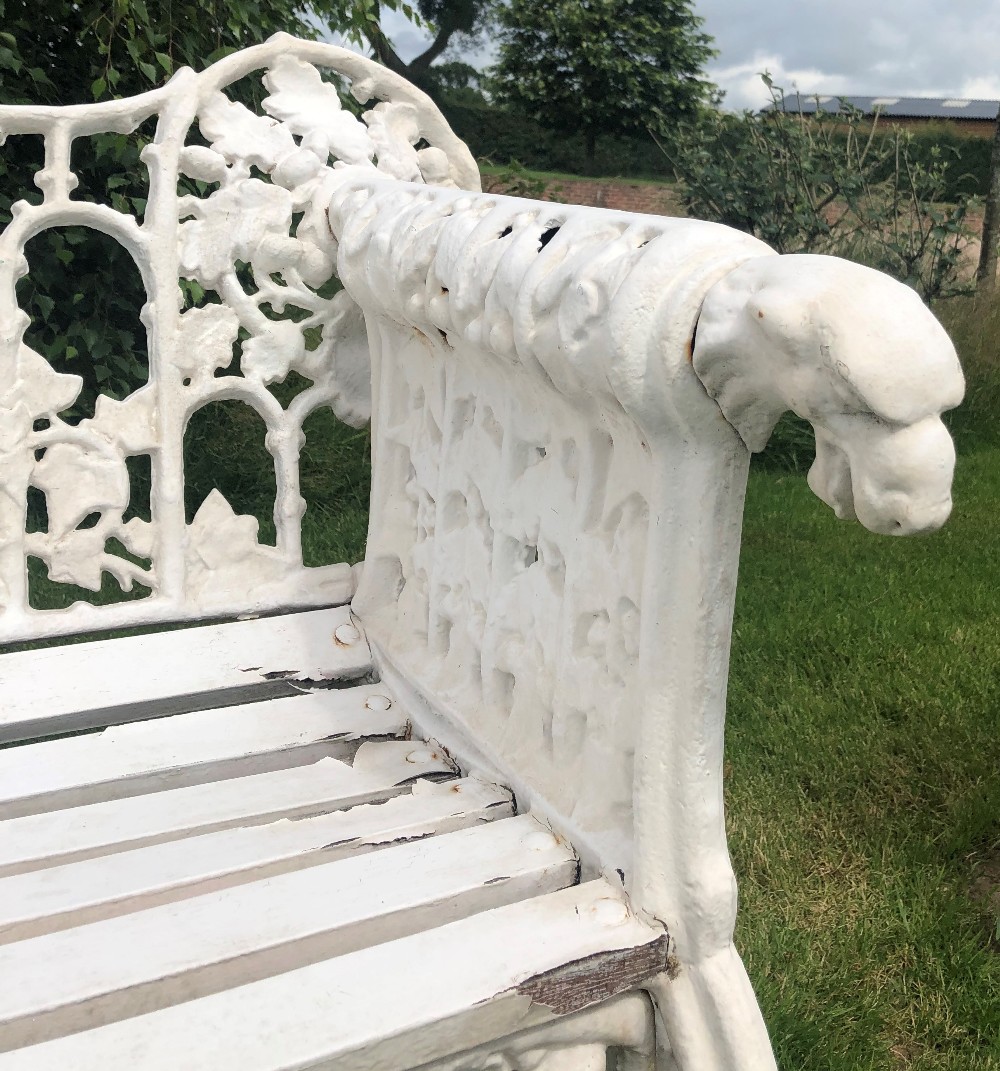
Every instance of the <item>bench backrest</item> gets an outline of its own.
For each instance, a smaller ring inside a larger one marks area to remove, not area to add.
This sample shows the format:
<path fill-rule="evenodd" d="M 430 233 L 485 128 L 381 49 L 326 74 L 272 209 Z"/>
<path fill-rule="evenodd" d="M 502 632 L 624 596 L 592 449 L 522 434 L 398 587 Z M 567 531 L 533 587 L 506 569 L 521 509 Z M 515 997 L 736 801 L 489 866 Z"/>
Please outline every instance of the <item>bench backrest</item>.
<path fill-rule="evenodd" d="M 65 107 L 0 106 L 0 138 L 42 134 L 46 161 L 35 177 L 41 203 L 16 202 L 0 246 L 0 643 L 129 625 L 344 603 L 355 590 L 350 565 L 303 568 L 299 527 L 305 506 L 298 484 L 303 421 L 319 406 L 331 406 L 342 419 L 361 425 L 369 418 L 368 356 L 363 319 L 345 293 L 329 293 L 335 247 L 323 209 L 338 160 L 403 179 L 479 185 L 476 164 L 427 97 L 379 65 L 345 50 L 279 35 L 266 44 L 229 57 L 199 74 L 182 69 L 163 87 L 129 100 Z M 99 397 L 93 418 L 68 423 L 65 416 L 82 389 L 82 377 L 57 372 L 23 341 L 29 318 L 18 305 L 17 282 L 28 271 L 25 244 L 46 229 L 74 226 L 93 228 L 118 241 L 135 260 L 148 297 L 142 316 L 148 338 L 149 382 L 123 399 Z M 183 440 L 188 419 L 203 405 L 231 399 L 254 408 L 266 427 L 266 447 L 274 460 L 276 546 L 258 543 L 256 519 L 237 516 L 219 492 L 212 492 L 189 525 L 184 514 Z M 148 196 L 142 220 L 102 204 L 74 198 L 73 142 L 107 132 L 128 133 L 155 119 L 156 135 L 143 152 Z M 27 557 L 40 558 L 53 581 L 98 591 L 107 572 L 126 589 L 149 588 L 147 597 L 98 607 L 79 601 L 64 610 L 33 610 L 29 604 Z M 126 458 L 149 455 L 151 517 L 123 517 L 132 495 Z M 225 87 L 262 68 L 268 95 L 259 116 L 225 94 Z M 337 73 L 360 101 L 383 100 L 360 118 L 342 106 L 336 85 L 322 81 L 315 64 Z M 26 532 L 27 499 L 31 486 L 45 494 L 48 530 Z M 284 408 L 270 388 L 292 369 L 312 382 Z M 184 300 L 181 279 L 199 283 L 204 297 Z M 278 316 L 288 305 L 299 310 L 299 321 Z"/>

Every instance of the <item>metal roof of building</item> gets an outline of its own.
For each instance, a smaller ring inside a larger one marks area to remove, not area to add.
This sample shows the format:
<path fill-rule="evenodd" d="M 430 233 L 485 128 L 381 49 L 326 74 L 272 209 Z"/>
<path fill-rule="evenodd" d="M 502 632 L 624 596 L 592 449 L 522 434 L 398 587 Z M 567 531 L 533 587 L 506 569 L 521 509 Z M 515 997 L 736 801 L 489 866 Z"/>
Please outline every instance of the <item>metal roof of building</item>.
<path fill-rule="evenodd" d="M 793 93 L 785 96 L 784 101 L 785 110 L 791 112 L 814 113 L 818 111 L 834 113 L 840 111 L 842 101 L 866 114 L 872 114 L 877 110 L 881 116 L 888 118 L 894 117 L 963 120 L 995 120 L 1000 110 L 1000 100 L 972 100 L 952 98 L 921 98 L 907 97 Z M 773 106 L 769 105 L 763 110 L 771 110 Z"/>

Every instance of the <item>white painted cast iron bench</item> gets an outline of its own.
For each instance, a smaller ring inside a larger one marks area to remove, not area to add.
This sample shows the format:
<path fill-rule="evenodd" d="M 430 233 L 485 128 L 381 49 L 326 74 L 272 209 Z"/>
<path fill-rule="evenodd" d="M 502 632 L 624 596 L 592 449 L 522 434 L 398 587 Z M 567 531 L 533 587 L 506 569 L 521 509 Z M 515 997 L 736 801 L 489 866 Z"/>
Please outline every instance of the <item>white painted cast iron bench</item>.
<path fill-rule="evenodd" d="M 722 746 L 728 656 L 747 460 L 789 407 L 814 423 L 818 452 L 809 485 L 838 512 L 880 533 L 936 528 L 949 514 L 953 449 L 938 414 L 961 400 L 962 376 L 947 336 L 910 290 L 868 269 L 821 257 L 781 257 L 751 238 L 715 225 L 481 195 L 474 161 L 427 98 L 389 72 L 345 50 L 281 37 L 132 100 L 66 108 L 0 107 L 1 133 L 45 136 L 40 204 L 18 203 L 0 245 L 0 640 L 10 643 L 163 622 L 239 621 L 9 654 L 0 658 L 0 735 L 0 790 L 0 1069 L 477 1069 L 753 1071 L 774 1066 L 765 1028 L 732 939 L 737 895 L 723 825 Z M 26 241 L 48 228 L 82 224 L 116 238 L 135 258 L 148 294 L 149 384 L 74 426 L 60 418 L 82 389 L 23 343 L 28 320 L 15 301 Z M 354 425 L 372 420 L 374 473 L 367 555 L 362 566 L 302 567 L 298 466 L 303 418 L 322 405 Z M 190 414 L 213 400 L 244 401 L 265 421 L 277 482 L 274 547 L 216 491 L 186 524 L 182 441 Z M 143 154 L 150 192 L 143 222 L 73 197 L 72 142 L 105 131 L 130 132 L 154 116 L 157 135 Z M 41 558 L 52 580 L 98 588 L 103 571 L 152 591 L 137 601 L 45 611 L 28 608 L 26 559 Z M 150 457 L 152 520 L 122 519 L 130 497 L 126 457 Z M 259 117 L 223 94 L 229 83 L 260 70 L 269 93 Z M 357 120 L 313 65 L 336 71 L 358 101 L 382 100 Z M 292 369 L 312 384 L 283 409 L 269 388 Z M 28 488 L 45 492 L 48 531 L 25 532 Z M 184 308 L 177 279 L 197 280 L 207 299 Z M 263 304 L 307 310 L 299 324 L 264 315 Z M 206 183 L 204 196 L 178 195 L 178 174 Z M 317 291 L 336 273 L 344 288 L 330 298 Z M 306 347 L 304 328 L 322 329 L 319 347 Z"/>

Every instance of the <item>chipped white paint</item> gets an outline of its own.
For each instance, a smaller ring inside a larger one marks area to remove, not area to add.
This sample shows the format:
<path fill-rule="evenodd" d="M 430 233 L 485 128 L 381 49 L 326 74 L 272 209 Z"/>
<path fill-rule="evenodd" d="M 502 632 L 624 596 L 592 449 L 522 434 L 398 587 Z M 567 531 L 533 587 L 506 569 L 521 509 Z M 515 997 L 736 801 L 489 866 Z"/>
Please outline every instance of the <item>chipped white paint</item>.
<path fill-rule="evenodd" d="M 387 741 L 362 744 L 350 765 L 334 758 L 322 759 L 309 766 L 233 779 L 13 819 L 0 823 L 0 877 L 220 830 L 316 815 L 389 798 L 402 792 L 416 779 L 454 774 L 454 766 L 441 751 L 417 747 L 407 742 Z"/>
<path fill-rule="evenodd" d="M 109 728 L 101 732 L 0 751 L 0 820 L 203 783 L 309 765 L 324 757 L 349 758 L 366 737 L 403 737 L 409 725 L 396 704 L 374 712 L 366 707 L 367 700 L 387 700 L 383 685 L 367 685 L 355 688 L 320 692 L 263 702 L 197 712 Z"/>
<path fill-rule="evenodd" d="M 495 786 L 468 778 L 440 783 L 418 780 L 410 793 L 379 804 L 356 805 L 344 811 L 197 836 L 0 879 L 0 944 L 48 933 L 346 857 L 352 857 L 399 842 L 445 833 L 512 815 L 511 795 Z"/>
<path fill-rule="evenodd" d="M 347 606 L 269 618 L 0 655 L 0 743 L 191 710 L 199 706 L 218 706 L 270 694 L 294 694 L 296 681 L 323 683 L 359 678 L 372 670 L 370 651 L 363 635 L 348 643 L 336 639 L 336 631 L 346 627 L 358 632 Z"/>
<path fill-rule="evenodd" d="M 0 639 L 55 634 L 86 627 L 346 600 L 354 587 L 348 567 L 301 568 L 297 463 L 303 417 L 320 404 L 357 423 L 372 410 L 374 473 L 370 538 L 355 605 L 382 671 L 417 722 L 478 767 L 500 769 L 519 796 L 575 843 L 589 868 L 620 869 L 639 915 L 667 926 L 675 960 L 634 976 L 658 1004 L 660 1071 L 769 1071 L 775 1067 L 765 1027 L 732 940 L 737 895 L 725 839 L 722 774 L 725 691 L 748 450 L 761 448 L 780 412 L 791 408 L 814 424 L 819 449 L 809 485 L 841 515 L 893 534 L 936 528 L 948 514 L 954 453 L 939 414 L 962 398 L 955 352 L 930 314 L 909 291 L 873 272 L 823 257 L 779 257 L 756 240 L 716 225 L 481 195 L 473 162 L 426 98 L 380 68 L 336 49 L 281 38 L 132 101 L 67 109 L 0 108 L 0 130 L 46 135 L 42 205 L 20 204 L 0 243 L 0 315 L 16 326 L 0 356 L 8 370 L 0 400 Z M 507 1057 L 497 1039 L 578 1010 L 537 980 L 546 947 L 560 968 L 607 927 L 628 947 L 654 938 L 604 891 L 581 913 L 586 887 L 382 945 L 9 1057 L 9 1067 L 203 1066 L 405 1068 L 485 1045 L 484 1068 Z M 24 243 L 42 228 L 80 222 L 118 238 L 140 265 L 150 299 L 151 385 L 72 428 L 58 417 L 80 391 L 76 377 L 57 375 L 21 341 L 27 321 L 14 302 Z M 344 807 L 377 747 L 383 796 L 413 776 L 447 766 L 435 748 L 391 743 L 362 745 L 352 769 L 331 759 L 289 773 L 273 773 L 219 783 L 79 808 L 94 823 L 70 838 L 47 814 L 12 821 L 14 866 L 29 868 L 307 811 L 324 775 L 342 782 Z M 180 444 L 189 414 L 212 400 L 242 400 L 262 416 L 275 462 L 277 547 L 259 546 L 254 519 L 237 517 L 217 493 L 184 525 Z M 69 143 L 104 129 L 132 129 L 157 113 L 157 138 L 145 154 L 153 195 L 143 223 L 70 199 Z M 26 604 L 25 554 L 42 557 L 52 578 L 95 586 L 104 570 L 154 591 L 136 604 L 33 615 Z M 124 458 L 149 453 L 156 476 L 152 523 L 122 520 L 129 493 Z M 529 1050 L 540 1071 L 601 1064 L 605 1040 L 573 1038 Z M 266 66 L 267 118 L 253 115 L 220 92 L 237 77 Z M 387 99 L 356 121 L 311 64 L 330 66 L 350 80 L 356 97 Z M 27 487 L 45 491 L 50 531 L 24 535 Z M 268 388 L 292 369 L 313 383 L 284 410 Z M 178 311 L 178 276 L 194 280 L 222 300 Z M 127 990 L 128 959 L 107 976 L 126 1008 L 141 1010 L 142 990 Z M 363 646 L 358 622 L 344 618 L 331 631 L 337 645 Z M 176 197 L 178 173 L 211 184 L 208 197 Z M 226 368 L 238 327 L 248 332 L 239 375 Z M 261 306 L 306 308 L 300 325 L 265 316 Z M 106 551 L 111 536 L 151 564 L 139 567 Z M 235 262 L 250 263 L 258 290 L 249 295 L 236 277 Z M 327 300 L 317 290 L 335 269 L 346 289 Z M 123 720 L 121 701 L 100 698 L 100 717 Z M 183 145 L 194 119 L 212 147 Z M 323 327 L 319 349 L 306 349 L 304 327 Z M 75 996 L 52 1019 L 72 1029 Z M 314 869 L 273 880 L 313 885 Z M 157 714 L 176 690 L 144 699 Z M 43 834 L 45 848 L 27 847 L 26 831 Z"/>
<path fill-rule="evenodd" d="M 0 1050 L 11 1049 L 157 1009 L 394 939 L 573 884 L 577 862 L 572 850 L 528 816 L 521 816 L 314 867 L 0 947 L 0 976 L 19 980 L 0 991 Z"/>
<path fill-rule="evenodd" d="M 567 964 L 618 949 L 655 948 L 662 934 L 624 911 L 609 920 L 603 906 L 615 892 L 604 882 L 597 881 L 476 915 L 454 923 L 278 975 L 265 980 L 65 1038 L 3 1055 L 3 1071 L 107 1071 L 113 1066 L 142 1066 L 143 1071 L 215 1071 L 228 1067 L 249 1071 L 366 1071 L 410 1068 L 553 1019 L 553 1010 L 524 993 L 525 983 Z"/>
<path fill-rule="evenodd" d="M 34 178 L 43 195 L 40 205 L 18 200 L 0 240 L 0 318 L 6 325 L 0 363 L 0 641 L 144 622 L 346 602 L 354 589 L 348 565 L 303 568 L 299 525 L 306 505 L 299 491 L 298 465 L 303 421 L 319 406 L 331 406 L 340 418 L 359 425 L 369 417 L 369 370 L 364 324 L 355 304 L 342 292 L 326 298 L 318 290 L 330 278 L 335 250 L 323 212 L 339 163 L 408 180 L 479 187 L 474 160 L 427 97 L 377 64 L 337 47 L 277 36 L 266 44 L 229 57 L 198 74 L 182 69 L 163 87 L 129 100 L 63 108 L 0 106 L 0 139 L 12 134 L 42 134 L 46 166 Z M 149 383 L 122 400 L 100 397 L 94 416 L 71 426 L 62 417 L 83 389 L 81 377 L 57 373 L 23 341 L 30 320 L 17 304 L 15 284 L 28 270 L 25 243 L 46 229 L 73 225 L 94 228 L 122 243 L 139 268 L 149 300 L 144 312 L 150 355 Z M 189 416 L 211 401 L 245 402 L 261 417 L 275 468 L 277 546 L 259 544 L 255 518 L 236 515 L 218 490 L 209 495 L 189 526 L 185 521 L 183 497 L 183 435 Z M 155 116 L 156 137 L 141 155 L 149 176 L 148 202 L 142 223 L 103 204 L 73 200 L 72 142 L 108 131 L 129 132 Z M 128 592 L 137 582 L 151 589 L 149 597 L 104 608 L 78 603 L 66 610 L 40 613 L 28 607 L 26 556 L 40 557 L 53 580 L 98 590 L 107 572 Z M 151 520 L 122 519 L 132 493 L 125 458 L 148 454 L 152 468 Z M 261 69 L 268 95 L 260 117 L 222 92 L 232 82 Z M 357 101 L 381 100 L 359 118 L 343 108 L 336 87 L 322 80 L 317 66 L 331 69 L 348 82 Z M 48 531 L 25 533 L 27 490 L 32 486 L 45 493 Z M 312 382 L 284 409 L 268 387 L 293 370 Z M 221 300 L 185 304 L 178 279 L 191 280 Z M 179 178 L 207 183 L 207 196 L 178 195 Z M 256 288 L 249 294 L 237 275 L 237 260 L 250 265 Z M 309 313 L 299 321 L 269 318 L 289 305 Z M 230 367 L 239 330 L 247 332 L 239 369 Z M 195 123 L 209 146 L 184 144 Z M 137 561 L 116 554 L 109 540 L 118 540 Z"/>
<path fill-rule="evenodd" d="M 592 866 L 622 869 L 637 907 L 667 923 L 683 973 L 653 984 L 678 1064 L 687 1071 L 774 1068 L 767 1033 L 732 940 L 737 895 L 725 837 L 722 780 L 725 691 L 748 449 L 761 449 L 777 416 L 792 408 L 816 425 L 820 452 L 809 483 L 844 516 L 858 515 L 873 530 L 905 533 L 936 528 L 947 514 L 954 453 L 938 414 L 961 399 L 962 378 L 953 349 L 932 316 L 909 290 L 873 272 L 826 258 L 779 257 L 756 240 L 719 226 L 399 184 L 357 173 L 336 186 L 330 207 L 340 278 L 367 315 L 373 346 L 375 476 L 367 557 L 354 607 L 363 620 L 381 670 L 406 698 L 423 729 L 508 778 L 517 793 L 570 835 Z"/>
<path fill-rule="evenodd" d="M 598 1071 L 608 1068 L 608 1049 L 615 1049 L 615 1071 L 655 1071 L 655 1029 L 652 1005 L 644 993 L 631 993 L 608 1000 L 596 1007 L 575 1015 L 564 1016 L 548 1024 L 527 1030 L 452 1057 L 422 1065 L 418 1071 L 579 1071 L 588 1066 L 582 1061 L 587 1053 L 595 1060 Z"/>
<path fill-rule="evenodd" d="M 902 535 L 932 530 L 944 523 L 950 512 L 955 449 L 939 415 L 961 403 L 965 384 L 953 345 L 942 327 L 912 289 L 871 268 L 828 257 L 802 255 L 748 262 L 708 292 L 699 321 L 693 367 L 752 451 L 762 449 L 780 415 L 790 409 L 812 422 L 816 435 L 816 459 L 809 475 L 809 487 L 842 518 L 856 519 L 876 533 Z"/>

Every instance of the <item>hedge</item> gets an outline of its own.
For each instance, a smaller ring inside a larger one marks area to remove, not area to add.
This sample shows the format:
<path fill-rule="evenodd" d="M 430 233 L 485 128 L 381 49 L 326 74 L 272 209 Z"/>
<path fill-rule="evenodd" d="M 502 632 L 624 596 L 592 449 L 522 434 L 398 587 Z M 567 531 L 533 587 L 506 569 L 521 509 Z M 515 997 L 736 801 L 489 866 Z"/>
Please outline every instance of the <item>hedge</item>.
<path fill-rule="evenodd" d="M 505 166 L 516 160 L 528 169 L 586 175 L 584 143 L 581 135 L 547 128 L 532 120 L 498 108 L 445 101 L 441 105 L 453 128 L 477 157 L 499 166 Z M 963 194 L 985 196 L 988 186 L 991 138 L 966 133 L 944 122 L 910 129 L 912 137 L 913 157 L 918 163 L 940 153 L 950 163 L 945 198 L 950 201 Z M 674 177 L 666 158 L 651 138 L 606 137 L 599 139 L 594 177 L 651 178 L 671 181 Z"/>

